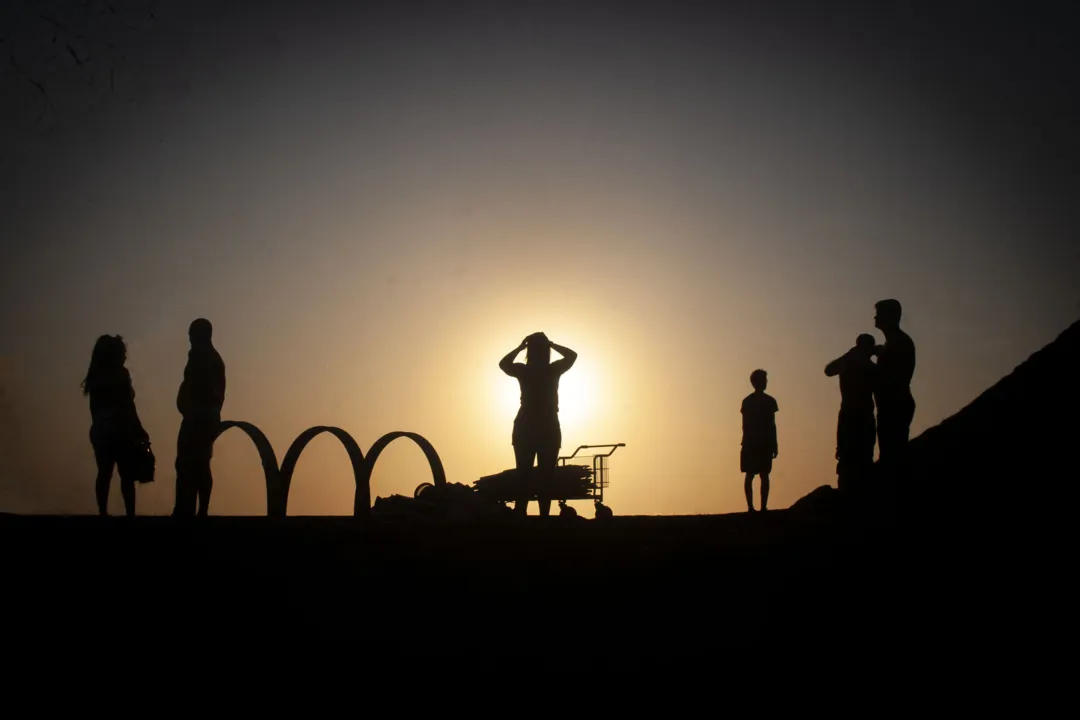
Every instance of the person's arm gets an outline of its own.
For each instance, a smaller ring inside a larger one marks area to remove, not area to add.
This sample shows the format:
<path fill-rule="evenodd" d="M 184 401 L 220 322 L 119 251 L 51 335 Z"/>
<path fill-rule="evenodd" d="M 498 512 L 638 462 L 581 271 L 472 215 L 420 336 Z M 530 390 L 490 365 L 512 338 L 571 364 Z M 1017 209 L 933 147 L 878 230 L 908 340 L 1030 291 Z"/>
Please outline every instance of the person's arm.
<path fill-rule="evenodd" d="M 849 351 L 839 358 L 836 359 L 827 364 L 825 368 L 825 375 L 828 377 L 833 377 L 839 375 L 845 370 L 849 360 L 849 358 L 854 349 Z"/>
<path fill-rule="evenodd" d="M 514 360 L 519 353 L 526 348 L 526 340 L 523 340 L 515 349 L 511 351 L 500 360 L 499 365 L 500 369 L 508 375 L 516 377 L 519 373 L 519 369 L 522 367 L 522 363 L 515 363 Z"/>
<path fill-rule="evenodd" d="M 177 392 L 176 405 L 178 412 L 182 415 L 186 414 L 188 410 L 188 396 L 190 392 L 190 386 L 191 364 L 189 360 L 184 370 L 182 380 Z"/>
<path fill-rule="evenodd" d="M 774 459 L 778 457 L 778 436 L 775 416 L 778 411 L 778 405 L 773 399 L 773 408 L 771 429 L 771 433 L 772 455 Z"/>
<path fill-rule="evenodd" d="M 135 400 L 136 396 L 130 371 L 124 367 L 124 378 L 126 386 L 127 397 L 123 400 L 127 409 L 134 417 L 138 418 Z M 139 424 L 137 420 L 136 424 Z"/>
<path fill-rule="evenodd" d="M 578 356 L 576 352 L 566 347 L 557 344 L 553 342 L 549 342 L 550 347 L 563 356 L 560 360 L 553 362 L 552 365 L 559 373 L 564 373 L 570 369 L 575 363 Z"/>
<path fill-rule="evenodd" d="M 217 367 L 216 382 L 215 384 L 216 406 L 219 412 L 224 405 L 226 385 L 226 376 L 224 363 L 220 362 Z"/>
<path fill-rule="evenodd" d="M 916 364 L 916 356 L 914 343 L 909 338 L 904 356 L 904 367 L 905 377 L 909 386 L 914 375 Z"/>
<path fill-rule="evenodd" d="M 131 423 L 130 428 L 132 434 L 137 441 L 149 442 L 149 436 L 144 428 L 138 415 L 135 403 L 135 392 L 130 372 L 127 368 L 124 368 L 123 373 L 124 380 L 126 384 L 127 393 L 126 406 L 130 414 L 129 419 Z"/>
<path fill-rule="evenodd" d="M 125 380 L 129 396 L 131 401 L 131 405 L 134 406 L 134 400 L 136 396 L 133 386 L 133 382 L 131 377 L 130 372 L 127 368 L 124 368 L 124 380 Z"/>

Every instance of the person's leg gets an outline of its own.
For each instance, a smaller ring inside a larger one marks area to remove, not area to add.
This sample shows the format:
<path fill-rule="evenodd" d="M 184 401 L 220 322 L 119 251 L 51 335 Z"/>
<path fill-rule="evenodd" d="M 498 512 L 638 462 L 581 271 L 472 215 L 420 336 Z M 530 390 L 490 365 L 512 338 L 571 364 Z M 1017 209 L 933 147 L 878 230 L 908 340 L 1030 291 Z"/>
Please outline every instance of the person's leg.
<path fill-rule="evenodd" d="M 173 516 L 188 517 L 195 515 L 195 495 L 193 474 L 195 470 L 192 454 L 192 425 L 190 420 L 184 419 L 181 423 L 177 441 L 175 502 Z"/>
<path fill-rule="evenodd" d="M 855 465 L 857 491 L 866 486 L 870 481 L 874 466 L 874 452 L 877 436 L 877 429 L 874 416 L 871 414 L 863 420 L 856 456 L 856 467 Z"/>
<path fill-rule="evenodd" d="M 879 454 L 879 462 L 884 466 L 890 465 L 893 459 L 896 433 L 894 427 L 895 423 L 893 419 L 891 410 L 879 408 L 877 422 L 877 439 Z"/>
<path fill-rule="evenodd" d="M 858 488 L 865 474 L 867 463 L 872 464 L 872 452 L 874 441 L 873 426 L 871 421 L 869 437 L 867 433 L 867 427 L 865 418 L 857 415 L 849 415 L 845 417 L 841 433 L 841 448 L 839 453 L 842 457 L 843 483 L 842 491 L 849 495 L 859 492 Z M 866 452 L 868 440 L 871 454 L 868 458 Z"/>
<path fill-rule="evenodd" d="M 910 432 L 910 428 L 913 421 L 916 408 L 916 404 L 914 398 L 909 396 L 905 400 L 903 409 L 902 422 L 903 427 L 901 433 L 905 443 L 909 440 Z"/>
<path fill-rule="evenodd" d="M 761 511 L 766 511 L 769 493 L 770 484 L 770 474 L 766 472 L 760 474 L 761 502 Z"/>
<path fill-rule="evenodd" d="M 837 462 L 837 489 L 842 493 L 850 492 L 851 469 L 852 459 L 849 452 L 847 432 L 845 417 L 841 414 L 838 418 L 836 436 L 836 451 L 835 455 Z"/>
<path fill-rule="evenodd" d="M 115 458 L 110 444 L 106 442 L 93 443 L 93 447 L 97 469 L 95 486 L 96 499 L 100 516 L 108 516 L 108 500 L 112 474 L 115 463 Z"/>
<path fill-rule="evenodd" d="M 208 510 L 213 483 L 211 463 L 212 459 L 212 447 L 213 439 L 208 428 L 201 428 L 198 452 L 196 473 L 194 477 L 195 481 L 195 491 L 198 503 L 197 516 L 202 517 L 208 516 Z"/>
<path fill-rule="evenodd" d="M 192 495 L 189 490 L 191 473 L 188 458 L 178 456 L 175 464 L 176 472 L 176 480 L 173 516 L 178 517 L 190 517 L 193 513 L 190 500 Z"/>
<path fill-rule="evenodd" d="M 874 480 L 871 487 L 877 499 L 888 506 L 899 484 L 903 482 L 909 472 L 907 456 L 910 421 L 913 413 L 907 412 L 903 405 L 894 402 L 883 411 L 879 408 L 878 423 L 879 462 L 874 474 Z"/>
<path fill-rule="evenodd" d="M 136 504 L 135 499 L 135 465 L 134 444 L 129 434 L 125 432 L 121 437 L 125 438 L 116 444 L 116 470 L 119 477 L 121 493 L 126 516 L 131 517 L 135 515 Z"/>
<path fill-rule="evenodd" d="M 198 515 L 203 517 L 207 516 L 213 485 L 212 462 L 214 444 L 218 436 L 221 425 L 220 416 L 211 416 L 200 421 L 198 440 L 198 456 L 197 493 L 199 502 Z"/>
<path fill-rule="evenodd" d="M 535 449 L 529 444 L 523 442 L 514 446 L 516 466 L 519 480 L 520 494 L 515 504 L 515 511 L 521 515 L 527 514 L 527 508 L 530 494 L 528 487 L 535 454 Z"/>
<path fill-rule="evenodd" d="M 205 518 L 208 514 L 208 509 L 213 483 L 212 472 L 209 461 L 200 464 L 197 487 L 196 491 L 198 503 L 197 515 Z"/>
<path fill-rule="evenodd" d="M 135 516 L 136 512 L 136 491 L 134 477 L 132 470 L 132 459 L 129 454 L 125 454 L 117 463 L 117 469 L 120 479 L 120 487 L 125 509 L 126 516 L 131 517 Z"/>
<path fill-rule="evenodd" d="M 174 515 L 182 517 L 194 517 L 196 510 L 195 469 L 191 466 L 190 459 L 186 458 L 181 462 L 177 463 L 177 471 L 176 505 L 174 509 Z"/>
<path fill-rule="evenodd" d="M 745 474 L 744 489 L 745 496 L 748 508 L 748 512 L 754 512 L 753 501 L 753 483 L 754 473 L 748 472 Z"/>
<path fill-rule="evenodd" d="M 558 458 L 559 447 L 553 444 L 541 449 L 537 454 L 539 493 L 539 511 L 541 516 L 546 517 L 550 515 L 552 499 L 550 492 L 551 485 Z"/>
<path fill-rule="evenodd" d="M 129 517 L 134 517 L 136 513 L 136 490 L 134 481 L 129 478 L 121 477 L 121 491 L 125 508 L 125 514 Z"/>
<path fill-rule="evenodd" d="M 903 412 L 898 419 L 898 425 L 896 436 L 897 447 L 894 451 L 898 471 L 902 476 L 906 477 L 909 471 L 908 454 L 910 435 L 910 428 L 913 421 L 915 410 L 915 403 L 913 398 L 909 398 L 905 404 Z"/>
<path fill-rule="evenodd" d="M 184 517 L 193 517 L 197 511 L 195 504 L 204 492 L 206 483 L 203 457 L 205 453 L 204 428 L 198 418 L 185 418 L 180 424 L 180 431 L 176 441 L 176 505 L 172 514 Z"/>

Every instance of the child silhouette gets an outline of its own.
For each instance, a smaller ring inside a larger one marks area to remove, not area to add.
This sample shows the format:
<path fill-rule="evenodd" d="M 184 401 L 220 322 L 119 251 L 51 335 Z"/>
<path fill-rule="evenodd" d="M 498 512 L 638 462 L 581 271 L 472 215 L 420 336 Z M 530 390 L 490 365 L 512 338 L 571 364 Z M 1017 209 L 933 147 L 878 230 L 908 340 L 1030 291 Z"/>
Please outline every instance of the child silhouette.
<path fill-rule="evenodd" d="M 761 477 L 761 510 L 766 511 L 769 492 L 770 473 L 772 468 L 772 462 L 778 455 L 777 435 L 775 417 L 778 407 L 776 400 L 765 392 L 768 380 L 766 371 L 757 368 L 751 375 L 749 379 L 755 391 L 743 399 L 741 408 L 743 429 L 742 446 L 740 457 L 740 467 L 745 476 L 744 489 L 749 512 L 754 512 L 753 501 L 753 480 L 756 475 Z"/>

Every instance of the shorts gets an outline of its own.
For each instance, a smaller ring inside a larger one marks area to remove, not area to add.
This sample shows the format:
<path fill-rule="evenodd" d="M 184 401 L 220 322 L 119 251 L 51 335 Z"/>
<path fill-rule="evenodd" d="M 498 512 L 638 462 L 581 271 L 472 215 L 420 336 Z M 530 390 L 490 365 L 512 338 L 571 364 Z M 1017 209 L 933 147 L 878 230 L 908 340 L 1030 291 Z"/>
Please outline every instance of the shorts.
<path fill-rule="evenodd" d="M 740 455 L 740 471 L 747 474 L 762 475 L 771 473 L 773 458 L 773 453 L 771 449 L 751 446 L 743 446 Z"/>
<path fill-rule="evenodd" d="M 512 437 L 512 444 L 515 448 L 539 450 L 543 448 L 557 450 L 561 448 L 561 427 L 557 417 L 542 417 L 538 418 L 524 417 L 519 413 L 514 422 Z"/>

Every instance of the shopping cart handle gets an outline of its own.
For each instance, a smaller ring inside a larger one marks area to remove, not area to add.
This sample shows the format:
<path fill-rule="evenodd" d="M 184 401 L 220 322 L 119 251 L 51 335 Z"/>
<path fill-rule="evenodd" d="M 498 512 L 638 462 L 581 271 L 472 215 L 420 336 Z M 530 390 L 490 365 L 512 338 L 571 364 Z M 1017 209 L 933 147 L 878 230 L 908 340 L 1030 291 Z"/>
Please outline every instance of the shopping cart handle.
<path fill-rule="evenodd" d="M 562 456 L 557 459 L 560 461 L 565 461 L 575 458 L 580 450 L 603 448 L 612 448 L 609 452 L 602 455 L 604 457 L 611 456 L 618 447 L 625 447 L 625 443 L 617 443 L 615 444 L 587 445 L 579 446 L 570 456 Z"/>

